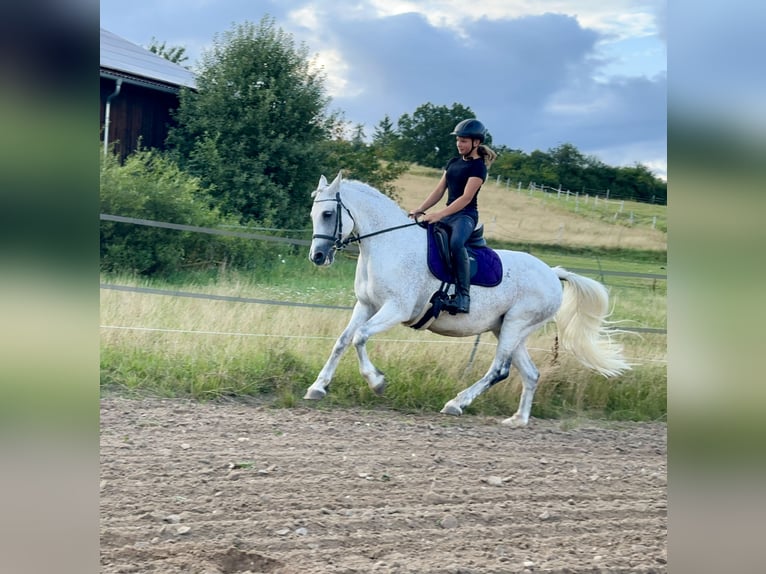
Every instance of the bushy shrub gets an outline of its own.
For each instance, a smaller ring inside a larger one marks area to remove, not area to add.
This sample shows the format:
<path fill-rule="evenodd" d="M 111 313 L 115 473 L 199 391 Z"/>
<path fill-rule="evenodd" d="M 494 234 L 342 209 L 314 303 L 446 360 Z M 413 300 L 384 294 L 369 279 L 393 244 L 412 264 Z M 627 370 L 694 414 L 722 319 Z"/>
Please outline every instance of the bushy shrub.
<path fill-rule="evenodd" d="M 213 228 L 234 223 L 210 207 L 207 192 L 200 184 L 199 180 L 185 173 L 171 160 L 154 150 L 140 150 L 128 156 L 122 165 L 115 156 L 108 154 L 101 159 L 100 182 L 100 213 L 171 223 Z M 246 239 L 183 231 L 118 222 L 102 221 L 100 239 L 101 271 L 131 273 L 146 276 L 167 276 L 186 271 L 233 267 L 248 269 L 257 266 L 265 247 L 262 243 Z"/>

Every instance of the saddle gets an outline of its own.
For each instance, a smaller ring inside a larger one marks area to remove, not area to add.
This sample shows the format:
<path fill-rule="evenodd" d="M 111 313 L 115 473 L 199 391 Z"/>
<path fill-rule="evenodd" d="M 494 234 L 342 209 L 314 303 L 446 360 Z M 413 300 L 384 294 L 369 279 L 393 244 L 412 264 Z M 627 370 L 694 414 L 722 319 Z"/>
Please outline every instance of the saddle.
<path fill-rule="evenodd" d="M 428 250 L 427 259 L 430 272 L 442 282 L 440 289 L 433 294 L 428 304 L 415 320 L 407 325 L 418 330 L 427 328 L 438 317 L 442 310 L 450 311 L 449 286 L 455 284 L 455 279 L 452 267 L 449 243 L 449 229 L 444 225 L 438 222 L 429 225 L 427 230 L 428 242 Z M 480 286 L 491 287 L 497 286 L 502 280 L 503 270 L 501 261 L 497 253 L 487 245 L 483 235 L 483 224 L 474 230 L 466 243 L 469 257 L 471 273 L 471 284 Z"/>
<path fill-rule="evenodd" d="M 471 284 L 486 287 L 495 287 L 502 281 L 502 264 L 496 252 L 487 246 L 483 233 L 483 223 L 473 231 L 466 243 L 470 262 L 471 276 Z M 429 269 L 434 276 L 443 282 L 454 284 L 455 279 L 452 267 L 449 243 L 449 229 L 444 225 L 438 222 L 428 226 L 428 263 Z"/>

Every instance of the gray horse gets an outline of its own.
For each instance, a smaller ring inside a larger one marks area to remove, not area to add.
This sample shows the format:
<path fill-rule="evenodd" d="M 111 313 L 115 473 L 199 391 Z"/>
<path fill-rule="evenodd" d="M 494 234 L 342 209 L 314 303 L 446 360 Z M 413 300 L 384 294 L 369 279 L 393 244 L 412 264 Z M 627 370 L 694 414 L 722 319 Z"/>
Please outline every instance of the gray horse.
<path fill-rule="evenodd" d="M 348 324 L 337 340 L 330 356 L 303 398 L 317 401 L 324 397 L 342 355 L 350 343 L 356 348 L 360 373 L 374 392 L 382 394 L 388 382 L 370 360 L 366 348 L 367 339 L 398 324 L 412 325 L 421 317 L 442 282 L 427 271 L 427 230 L 410 222 L 405 211 L 395 202 L 367 184 L 352 180 L 343 180 L 340 172 L 331 184 L 322 176 L 313 195 L 312 217 L 314 234 L 308 258 L 317 265 L 332 264 L 336 249 L 352 242 L 358 242 L 359 252 L 354 288 L 357 300 Z M 441 413 L 458 415 L 482 393 L 508 376 L 513 365 L 519 370 L 524 385 L 518 411 L 502 423 L 524 427 L 528 422 L 539 373 L 526 348 L 528 336 L 552 319 L 557 325 L 561 347 L 570 352 L 584 365 L 608 377 L 615 376 L 630 368 L 622 356 L 622 347 L 612 341 L 606 328 L 609 304 L 607 289 L 598 282 L 557 267 L 553 268 L 527 253 L 498 249 L 503 268 L 502 282 L 496 287 L 471 286 L 471 312 L 454 316 L 443 312 L 427 326 L 430 331 L 446 336 L 463 337 L 491 331 L 498 340 L 494 360 L 484 376 L 445 404 Z"/>

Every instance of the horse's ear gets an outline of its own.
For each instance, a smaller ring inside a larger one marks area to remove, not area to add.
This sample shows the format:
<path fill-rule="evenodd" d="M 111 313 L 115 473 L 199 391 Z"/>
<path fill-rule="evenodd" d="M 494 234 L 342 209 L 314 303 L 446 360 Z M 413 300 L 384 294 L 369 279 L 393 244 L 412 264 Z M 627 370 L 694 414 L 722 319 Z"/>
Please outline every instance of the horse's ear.
<path fill-rule="evenodd" d="M 319 182 L 318 187 L 327 187 L 328 183 L 325 176 L 321 174 Z"/>
<path fill-rule="evenodd" d="M 335 186 L 339 186 L 342 180 L 342 170 L 340 170 L 337 175 L 336 177 L 333 181 L 331 185 Z"/>

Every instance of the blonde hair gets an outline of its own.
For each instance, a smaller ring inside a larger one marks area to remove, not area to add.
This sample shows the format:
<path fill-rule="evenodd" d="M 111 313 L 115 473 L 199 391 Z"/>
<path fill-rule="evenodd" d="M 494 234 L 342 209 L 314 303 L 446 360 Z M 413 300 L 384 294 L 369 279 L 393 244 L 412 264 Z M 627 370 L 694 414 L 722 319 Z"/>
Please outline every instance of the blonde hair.
<path fill-rule="evenodd" d="M 477 147 L 477 152 L 483 159 L 488 169 L 497 157 L 497 153 L 486 145 L 482 144 Z"/>

